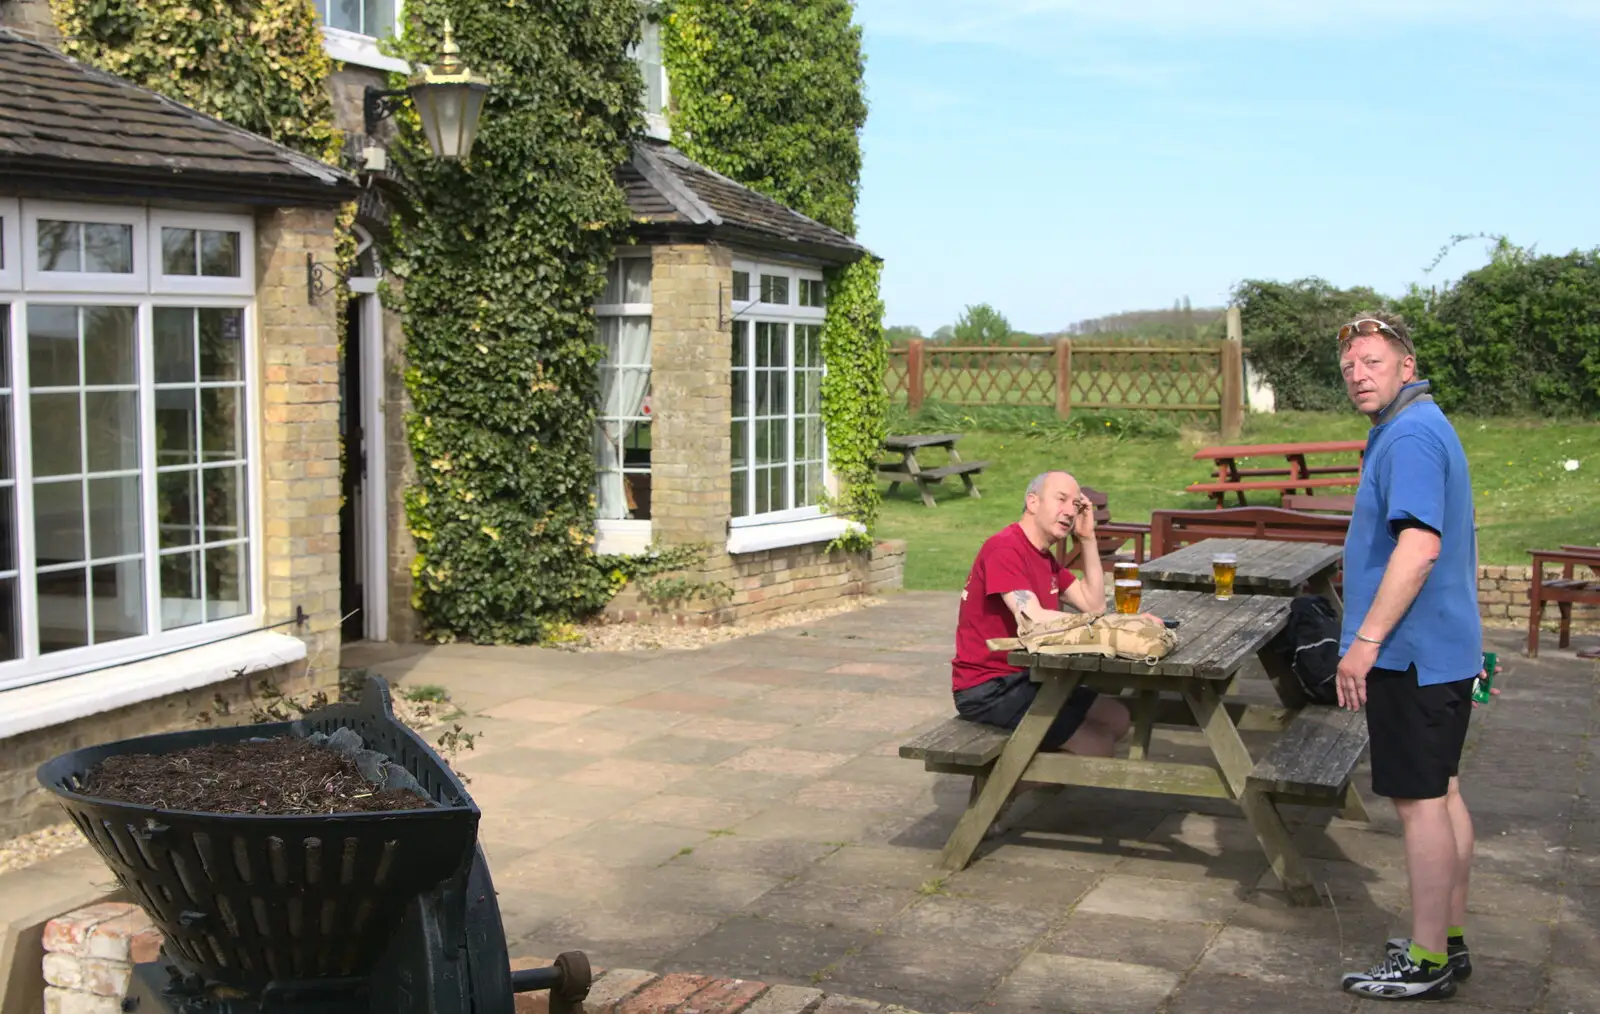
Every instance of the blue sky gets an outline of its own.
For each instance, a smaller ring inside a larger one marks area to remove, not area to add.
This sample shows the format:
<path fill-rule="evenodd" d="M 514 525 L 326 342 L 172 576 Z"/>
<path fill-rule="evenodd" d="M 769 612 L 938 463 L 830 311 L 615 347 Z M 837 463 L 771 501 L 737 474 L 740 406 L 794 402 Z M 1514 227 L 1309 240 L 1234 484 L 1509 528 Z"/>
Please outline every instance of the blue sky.
<path fill-rule="evenodd" d="M 1453 234 L 1498 233 L 1547 253 L 1600 246 L 1600 0 L 858 0 L 858 21 L 864 26 L 870 118 L 866 130 L 858 236 L 885 260 L 886 323 L 933 328 L 952 321 L 967 303 L 992 302 L 1021 330 L 1050 331 L 1089 316 L 1166 305 L 1186 295 L 1197 306 L 1223 304 L 1232 285 L 1245 278 L 1291 279 L 1308 275 L 1399 294 L 1412 282 L 1441 284 L 1485 262 L 1485 241 L 1462 244 L 1429 275 L 1423 271 Z"/>

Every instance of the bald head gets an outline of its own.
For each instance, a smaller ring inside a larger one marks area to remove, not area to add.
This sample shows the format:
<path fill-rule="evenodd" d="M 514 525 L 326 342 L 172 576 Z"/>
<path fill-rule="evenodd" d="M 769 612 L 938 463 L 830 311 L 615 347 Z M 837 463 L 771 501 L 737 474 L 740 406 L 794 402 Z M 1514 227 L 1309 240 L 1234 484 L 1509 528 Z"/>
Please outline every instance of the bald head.
<path fill-rule="evenodd" d="M 1074 517 L 1084 501 L 1079 485 L 1071 474 L 1064 471 L 1048 471 L 1037 476 L 1029 483 L 1024 500 L 1024 513 L 1020 523 L 1027 530 L 1035 544 L 1041 546 L 1052 544 L 1066 537 L 1072 529 Z"/>

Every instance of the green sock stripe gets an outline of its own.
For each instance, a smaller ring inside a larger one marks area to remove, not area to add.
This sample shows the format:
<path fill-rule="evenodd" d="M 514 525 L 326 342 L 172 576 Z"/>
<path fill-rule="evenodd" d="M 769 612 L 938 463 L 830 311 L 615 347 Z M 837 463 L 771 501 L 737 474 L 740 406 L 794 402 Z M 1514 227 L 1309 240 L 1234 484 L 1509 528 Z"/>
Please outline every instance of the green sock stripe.
<path fill-rule="evenodd" d="M 1417 964 L 1431 964 L 1435 966 L 1442 966 L 1446 964 L 1448 959 L 1446 954 L 1430 951 L 1413 942 L 1410 948 L 1410 959 Z"/>
<path fill-rule="evenodd" d="M 1458 941 L 1464 938 L 1464 927 L 1460 926 L 1452 926 L 1447 929 L 1447 937 L 1453 940 Z"/>

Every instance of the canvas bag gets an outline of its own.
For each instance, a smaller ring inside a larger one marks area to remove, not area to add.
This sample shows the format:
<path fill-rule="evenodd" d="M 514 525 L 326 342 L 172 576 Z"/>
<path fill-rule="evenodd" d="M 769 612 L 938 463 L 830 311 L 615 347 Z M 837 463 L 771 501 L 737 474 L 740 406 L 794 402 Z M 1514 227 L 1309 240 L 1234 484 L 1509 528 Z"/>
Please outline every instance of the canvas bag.
<path fill-rule="evenodd" d="M 1037 623 L 1024 616 L 1019 619 L 1018 638 L 989 639 L 986 645 L 993 651 L 1026 650 L 1042 654 L 1094 654 L 1142 661 L 1151 664 L 1171 653 L 1178 645 L 1174 631 L 1141 615 L 1105 614 L 1071 614 Z"/>

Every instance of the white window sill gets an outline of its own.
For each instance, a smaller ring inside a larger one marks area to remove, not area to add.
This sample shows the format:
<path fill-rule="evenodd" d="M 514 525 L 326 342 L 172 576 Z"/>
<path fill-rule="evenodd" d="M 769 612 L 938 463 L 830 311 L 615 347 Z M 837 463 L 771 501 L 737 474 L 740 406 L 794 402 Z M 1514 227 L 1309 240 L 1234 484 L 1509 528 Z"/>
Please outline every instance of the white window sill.
<path fill-rule="evenodd" d="M 823 517 L 805 520 L 734 528 L 730 533 L 726 548 L 728 554 L 733 555 L 821 542 L 830 542 L 849 531 L 865 531 L 859 523 L 836 517 Z"/>
<path fill-rule="evenodd" d="M 0 692 L 0 741 L 27 732 L 58 725 L 146 701 L 226 681 L 240 672 L 257 672 L 305 659 L 307 645 L 297 638 L 268 630 L 259 632 L 129 664 Z"/>
<path fill-rule="evenodd" d="M 410 74 L 411 68 L 407 62 L 380 52 L 377 39 L 348 31 L 324 26 L 322 30 L 324 38 L 324 47 L 327 54 L 333 60 L 379 70 Z"/>
<path fill-rule="evenodd" d="M 651 521 L 602 519 L 596 522 L 596 540 L 593 551 L 598 555 L 635 555 L 645 553 L 650 549 L 652 541 Z"/>

